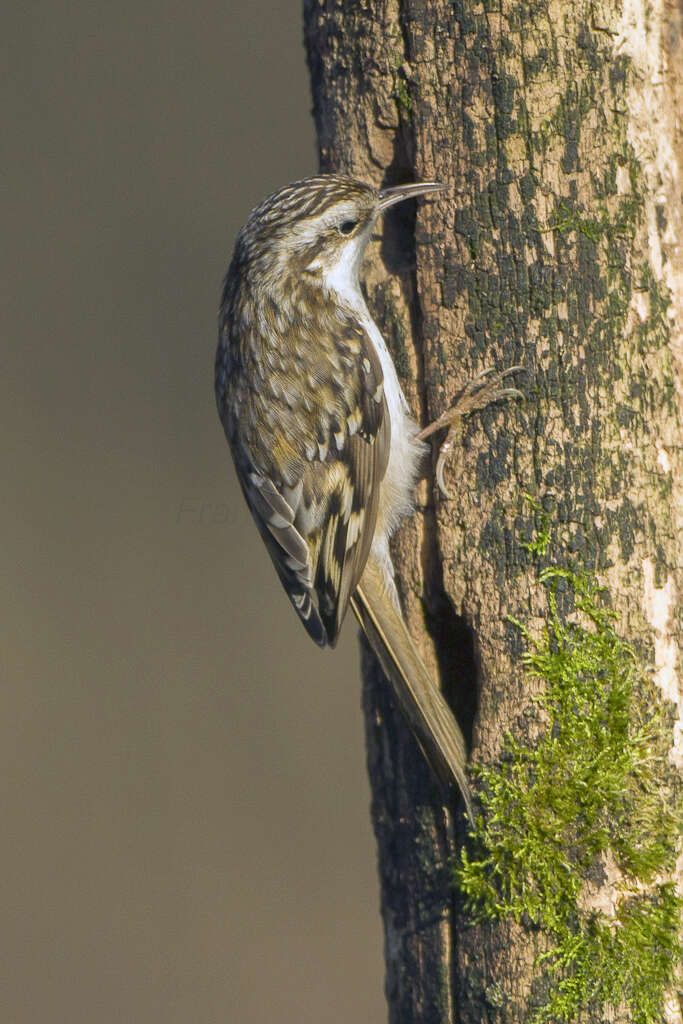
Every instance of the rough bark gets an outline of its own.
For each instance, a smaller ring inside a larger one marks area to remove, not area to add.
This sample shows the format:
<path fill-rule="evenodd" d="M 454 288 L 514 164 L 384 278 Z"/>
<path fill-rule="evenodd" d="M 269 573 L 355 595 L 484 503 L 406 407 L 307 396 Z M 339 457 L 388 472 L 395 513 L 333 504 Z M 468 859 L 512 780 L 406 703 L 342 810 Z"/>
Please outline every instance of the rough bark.
<path fill-rule="evenodd" d="M 683 502 L 683 264 L 680 179 L 683 18 L 678 7 L 665 1 L 477 3 L 405 0 L 305 0 L 305 31 L 322 170 L 343 170 L 378 184 L 434 179 L 453 185 L 453 199 L 390 214 L 367 262 L 368 300 L 389 341 L 415 417 L 426 424 L 451 404 L 466 381 L 485 367 L 525 366 L 525 402 L 496 406 L 471 418 L 447 477 L 458 498 L 445 501 L 427 482 L 419 489 L 417 514 L 395 538 L 395 563 L 410 629 L 453 702 L 480 765 L 499 764 L 507 730 L 532 745 L 540 723 L 528 710 L 534 685 L 520 663 L 524 644 L 512 616 L 539 637 L 548 618 L 547 590 L 539 584 L 528 543 L 539 521 L 524 492 L 546 511 L 556 562 L 582 566 L 609 588 L 619 632 L 645 662 L 663 700 L 674 708 L 670 758 L 679 774 L 683 765 L 680 670 Z M 448 861 L 465 838 L 457 808 L 444 806 L 369 654 L 364 652 L 364 699 L 386 939 L 387 991 L 391 1022 L 524 1021 L 545 996 L 534 988 L 534 961 L 547 939 L 525 920 L 470 923 L 453 888 Z M 591 900 L 606 907 L 619 879 L 607 869 L 591 881 Z M 585 1020 L 635 1020 L 631 1008 L 618 1006 L 583 1010 Z M 682 1021 L 679 997 L 671 991 L 664 1012 L 668 1022 Z"/>

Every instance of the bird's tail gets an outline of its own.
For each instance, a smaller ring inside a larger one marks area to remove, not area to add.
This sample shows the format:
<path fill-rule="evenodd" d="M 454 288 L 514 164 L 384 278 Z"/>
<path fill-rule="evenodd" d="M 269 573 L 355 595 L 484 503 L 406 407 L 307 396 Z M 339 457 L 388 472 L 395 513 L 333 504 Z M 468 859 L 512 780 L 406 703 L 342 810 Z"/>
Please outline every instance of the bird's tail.
<path fill-rule="evenodd" d="M 466 751 L 464 738 L 456 720 L 436 683 L 430 675 L 408 631 L 394 595 L 390 591 L 381 569 L 371 554 L 357 588 L 349 602 L 386 675 L 392 684 L 397 701 L 429 763 L 440 781 L 447 786 L 457 784 L 463 796 L 469 817 L 473 820 L 470 794 L 465 771 Z"/>

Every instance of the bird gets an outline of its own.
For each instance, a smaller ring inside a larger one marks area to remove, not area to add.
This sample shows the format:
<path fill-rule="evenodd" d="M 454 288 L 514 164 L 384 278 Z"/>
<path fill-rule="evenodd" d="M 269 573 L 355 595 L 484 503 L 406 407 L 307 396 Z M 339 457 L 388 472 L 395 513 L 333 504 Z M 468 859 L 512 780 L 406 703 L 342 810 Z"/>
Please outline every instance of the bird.
<path fill-rule="evenodd" d="M 487 369 L 466 386 L 459 402 L 421 432 L 411 413 L 388 348 L 367 306 L 359 276 L 364 253 L 380 216 L 397 203 L 444 192 L 445 186 L 432 180 L 381 188 L 342 174 L 323 174 L 285 185 L 254 208 L 237 236 L 220 303 L 214 386 L 217 406 L 244 496 L 285 590 L 306 631 L 319 646 L 334 646 L 350 606 L 374 651 L 424 755 L 442 786 L 459 788 L 472 821 L 472 806 L 466 771 L 467 753 L 463 734 L 436 681 L 431 676 L 406 626 L 395 582 L 389 540 L 400 521 L 414 509 L 414 490 L 428 447 L 424 440 L 438 429 L 449 429 L 436 465 L 437 484 L 445 495 L 444 465 L 464 414 L 517 393 L 504 379 L 518 367 L 497 373 Z"/>

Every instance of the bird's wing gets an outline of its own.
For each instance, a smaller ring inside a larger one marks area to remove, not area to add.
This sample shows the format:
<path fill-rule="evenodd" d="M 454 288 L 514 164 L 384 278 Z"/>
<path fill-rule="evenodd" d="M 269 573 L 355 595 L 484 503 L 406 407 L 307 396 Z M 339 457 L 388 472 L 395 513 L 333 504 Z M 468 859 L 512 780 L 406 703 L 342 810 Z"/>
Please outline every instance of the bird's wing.
<path fill-rule="evenodd" d="M 383 373 L 375 349 L 362 326 L 350 316 L 343 320 L 319 317 L 309 325 L 279 336 L 279 348 L 255 353 L 253 341 L 241 351 L 240 364 L 231 366 L 223 418 L 244 493 L 285 589 L 310 635 L 321 645 L 335 643 L 351 596 L 363 574 L 376 526 L 380 484 L 388 461 L 390 423 L 383 390 Z"/>

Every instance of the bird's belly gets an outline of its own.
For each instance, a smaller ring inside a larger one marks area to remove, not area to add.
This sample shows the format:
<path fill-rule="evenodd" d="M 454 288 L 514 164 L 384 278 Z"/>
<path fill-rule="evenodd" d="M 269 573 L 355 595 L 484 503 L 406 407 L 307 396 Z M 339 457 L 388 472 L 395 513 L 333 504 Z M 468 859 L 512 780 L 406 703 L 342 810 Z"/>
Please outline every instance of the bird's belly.
<path fill-rule="evenodd" d="M 403 517 L 411 512 L 414 507 L 414 487 L 419 475 L 421 461 L 427 449 L 426 445 L 417 439 L 418 427 L 410 413 L 408 405 L 400 385 L 394 364 L 385 342 L 377 326 L 368 314 L 363 324 L 376 351 L 382 367 L 384 378 L 384 390 L 390 422 L 390 451 L 386 472 L 381 484 L 378 517 L 373 548 L 381 548 L 384 554 L 389 537 Z"/>

